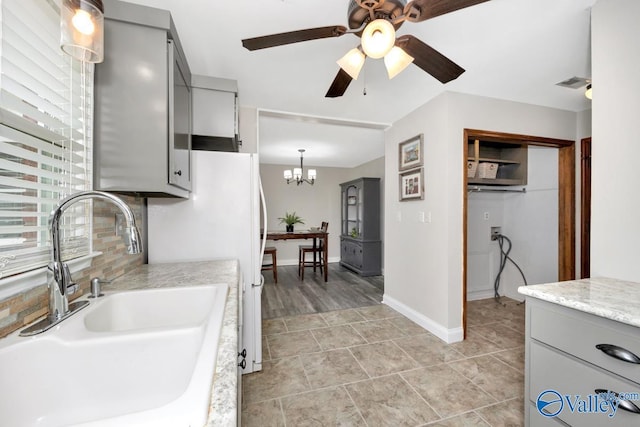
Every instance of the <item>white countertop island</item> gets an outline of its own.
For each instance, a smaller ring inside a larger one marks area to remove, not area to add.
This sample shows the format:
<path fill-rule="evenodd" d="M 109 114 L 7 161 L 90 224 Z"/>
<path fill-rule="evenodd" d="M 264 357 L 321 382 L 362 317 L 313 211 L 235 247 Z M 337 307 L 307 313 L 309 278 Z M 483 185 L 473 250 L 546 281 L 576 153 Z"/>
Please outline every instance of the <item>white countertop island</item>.
<path fill-rule="evenodd" d="M 640 283 L 608 278 L 592 278 L 585 279 L 518 287 L 518 293 L 594 315 L 634 326 L 640 327 Z"/>

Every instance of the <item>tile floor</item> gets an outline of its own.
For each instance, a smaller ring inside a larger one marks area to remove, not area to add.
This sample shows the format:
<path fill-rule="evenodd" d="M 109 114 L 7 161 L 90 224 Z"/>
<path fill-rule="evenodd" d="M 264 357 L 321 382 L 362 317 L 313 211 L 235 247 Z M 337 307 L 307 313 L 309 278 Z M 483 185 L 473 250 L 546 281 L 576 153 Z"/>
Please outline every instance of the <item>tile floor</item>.
<path fill-rule="evenodd" d="M 255 426 L 518 426 L 523 426 L 524 306 L 505 298 L 500 305 L 491 299 L 468 303 L 468 339 L 462 342 L 448 345 L 390 308 L 383 305 L 267 320 L 263 320 L 263 371 L 243 376 L 243 399 L 242 426 Z"/>

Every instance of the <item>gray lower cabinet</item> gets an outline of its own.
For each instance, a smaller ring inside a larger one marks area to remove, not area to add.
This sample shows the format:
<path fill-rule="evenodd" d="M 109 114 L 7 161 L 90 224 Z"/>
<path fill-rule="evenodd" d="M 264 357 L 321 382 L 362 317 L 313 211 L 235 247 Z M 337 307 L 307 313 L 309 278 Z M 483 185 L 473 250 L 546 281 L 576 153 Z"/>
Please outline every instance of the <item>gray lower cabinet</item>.
<path fill-rule="evenodd" d="M 529 297 L 527 303 L 525 390 L 525 426 L 625 426 L 640 425 L 640 359 L 636 360 L 632 355 L 640 356 L 640 332 L 639 328 L 555 304 Z M 602 397 L 597 395 L 602 391 L 609 392 L 608 396 L 624 394 L 631 398 L 622 401 L 615 409 Z M 546 414 L 556 414 L 552 417 L 544 416 L 538 408 L 538 402 Z"/>
<path fill-rule="evenodd" d="M 381 275 L 380 263 L 381 257 L 381 241 L 361 241 L 345 236 L 341 236 L 341 264 L 346 267 L 364 276 Z"/>

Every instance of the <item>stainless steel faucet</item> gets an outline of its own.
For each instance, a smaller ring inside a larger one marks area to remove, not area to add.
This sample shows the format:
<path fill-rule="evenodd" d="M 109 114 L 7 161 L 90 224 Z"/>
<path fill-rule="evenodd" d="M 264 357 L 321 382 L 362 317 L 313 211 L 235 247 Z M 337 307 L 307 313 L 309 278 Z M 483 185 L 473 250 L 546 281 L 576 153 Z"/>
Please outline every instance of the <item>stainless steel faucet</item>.
<path fill-rule="evenodd" d="M 124 214 L 130 241 L 127 250 L 129 254 L 136 254 L 142 252 L 142 244 L 139 231 L 136 226 L 134 214 L 129 206 L 120 198 L 109 193 L 97 191 L 83 191 L 71 195 L 63 199 L 50 215 L 49 223 L 52 251 L 52 257 L 47 269 L 47 284 L 49 291 L 49 315 L 43 320 L 20 332 L 20 336 L 29 336 L 44 332 L 74 313 L 88 305 L 89 301 L 79 301 L 69 304 L 68 299 L 68 289 L 74 285 L 67 263 L 62 262 L 61 256 L 59 222 L 62 215 L 67 208 L 78 201 L 95 198 L 107 200 L 116 205 Z"/>

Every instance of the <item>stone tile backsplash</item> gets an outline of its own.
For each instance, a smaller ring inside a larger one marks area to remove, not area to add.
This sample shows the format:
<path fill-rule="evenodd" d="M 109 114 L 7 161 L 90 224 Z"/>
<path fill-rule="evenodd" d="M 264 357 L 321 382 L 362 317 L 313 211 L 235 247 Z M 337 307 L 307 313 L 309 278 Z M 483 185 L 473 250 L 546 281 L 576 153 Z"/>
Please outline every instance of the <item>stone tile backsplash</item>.
<path fill-rule="evenodd" d="M 93 225 L 93 252 L 103 252 L 100 256 L 93 259 L 91 268 L 73 274 L 74 281 L 80 285 L 79 291 L 69 298 L 73 300 L 90 291 L 90 278 L 97 277 L 108 279 L 113 279 L 131 271 L 144 263 L 144 254 L 131 255 L 127 254 L 125 243 L 121 237 L 115 235 L 115 214 L 120 211 L 110 203 L 100 200 L 94 200 Z M 48 290 L 45 284 L 0 301 L 0 338 L 3 337 L 46 314 L 48 310 Z M 121 196 L 133 210 L 141 232 L 145 233 L 144 215 L 145 199 L 129 196 Z"/>

